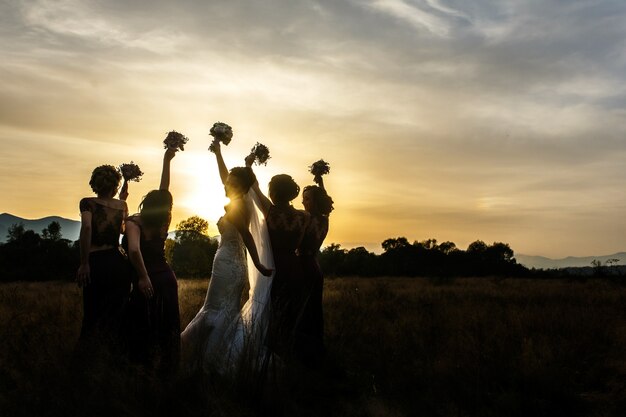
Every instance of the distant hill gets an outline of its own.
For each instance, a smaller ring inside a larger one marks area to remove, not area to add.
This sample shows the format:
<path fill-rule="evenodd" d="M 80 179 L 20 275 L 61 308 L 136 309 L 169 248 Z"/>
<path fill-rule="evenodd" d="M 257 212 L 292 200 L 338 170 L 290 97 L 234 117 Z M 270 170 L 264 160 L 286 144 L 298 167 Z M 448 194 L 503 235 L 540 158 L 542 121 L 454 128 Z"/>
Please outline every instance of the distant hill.
<path fill-rule="evenodd" d="M 6 213 L 2 213 L 0 216 L 0 242 L 6 242 L 8 230 L 13 224 L 23 223 L 25 228 L 26 229 L 41 233 L 51 222 L 56 221 L 61 225 L 61 233 L 63 238 L 73 241 L 78 240 L 80 229 L 80 222 L 75 220 L 68 219 L 57 216 L 51 216 L 38 219 L 26 219 Z"/>
<path fill-rule="evenodd" d="M 520 254 L 515 255 L 517 262 L 529 268 L 544 269 L 548 269 L 572 267 L 590 267 L 593 260 L 597 260 L 604 264 L 611 259 L 616 259 L 620 260 L 614 265 L 626 265 L 626 252 L 620 252 L 615 254 L 598 256 L 576 257 L 568 257 L 557 259 L 553 259 L 540 256 L 532 256 Z"/>
<path fill-rule="evenodd" d="M 13 224 L 23 223 L 26 230 L 32 230 L 40 234 L 42 230 L 48 226 L 53 221 L 60 222 L 62 237 L 69 240 L 74 241 L 79 239 L 80 227 L 80 221 L 68 219 L 57 216 L 51 216 L 38 219 L 26 219 L 6 213 L 2 213 L 0 216 L 0 242 L 6 242 L 8 230 Z M 168 238 L 174 239 L 175 237 L 176 230 L 168 232 Z M 219 235 L 211 237 L 215 239 L 219 240 Z"/>

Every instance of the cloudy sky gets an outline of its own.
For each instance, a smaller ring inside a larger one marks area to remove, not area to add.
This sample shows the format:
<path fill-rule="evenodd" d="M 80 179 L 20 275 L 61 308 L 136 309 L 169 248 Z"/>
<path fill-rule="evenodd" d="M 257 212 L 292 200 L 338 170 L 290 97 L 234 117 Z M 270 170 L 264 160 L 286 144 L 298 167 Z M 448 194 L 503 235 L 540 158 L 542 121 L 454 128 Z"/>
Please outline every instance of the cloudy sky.
<path fill-rule="evenodd" d="M 0 0 L 0 177 L 1 211 L 32 219 L 55 214 L 78 220 L 78 200 L 91 194 L 87 180 L 96 165 L 136 161 L 145 173 L 142 183 L 132 184 L 129 204 L 133 210 L 147 191 L 158 186 L 163 139 L 169 130 L 179 130 L 191 138 L 187 149 L 173 160 L 174 223 L 196 213 L 211 221 L 213 234 L 224 200 L 207 134 L 212 123 L 219 120 L 232 124 L 236 137 L 224 151 L 229 166 L 237 165 L 256 140 L 270 146 L 272 157 L 267 167 L 256 168 L 262 184 L 276 173 L 290 173 L 302 186 L 312 182 L 306 166 L 321 157 L 332 163 L 326 186 L 336 202 L 328 240 L 349 247 L 363 245 L 374 251 L 386 237 L 406 236 L 410 240 L 451 240 L 463 249 L 473 240 L 508 242 L 516 252 L 552 256 L 608 254 L 626 249 L 626 2 L 586 0 L 374 0 L 155 1 L 139 0 Z"/>

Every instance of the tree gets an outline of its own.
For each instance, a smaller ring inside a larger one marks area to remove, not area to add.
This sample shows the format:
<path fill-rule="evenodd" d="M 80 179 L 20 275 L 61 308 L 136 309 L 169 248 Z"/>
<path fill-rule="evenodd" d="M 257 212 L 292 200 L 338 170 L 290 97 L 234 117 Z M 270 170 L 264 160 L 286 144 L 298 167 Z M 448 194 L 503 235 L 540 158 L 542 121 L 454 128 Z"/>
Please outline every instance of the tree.
<path fill-rule="evenodd" d="M 447 255 L 454 251 L 458 250 L 454 242 L 446 241 L 441 243 L 438 247 L 439 251 Z"/>
<path fill-rule="evenodd" d="M 476 240 L 478 241 L 471 242 L 466 251 L 468 253 L 482 254 L 486 251 L 488 247 L 486 243 L 480 240 Z"/>
<path fill-rule="evenodd" d="M 60 223 L 56 221 L 52 221 L 47 227 L 42 230 L 42 238 L 46 240 L 56 241 L 60 240 L 62 236 L 61 231 L 61 227 Z"/>
<path fill-rule="evenodd" d="M 176 231 L 176 239 L 201 239 L 202 236 L 206 236 L 208 231 L 208 222 L 198 216 L 192 216 L 187 219 L 183 220 L 177 224 Z"/>
<path fill-rule="evenodd" d="M 494 242 L 493 244 L 486 248 L 485 252 L 488 260 L 492 262 L 515 262 L 514 257 L 514 253 L 508 244 L 500 242 Z"/>
<path fill-rule="evenodd" d="M 405 237 L 400 237 L 398 238 L 394 238 L 386 239 L 386 240 L 382 242 L 382 247 L 385 252 L 408 247 L 411 245 Z"/>
<path fill-rule="evenodd" d="M 65 279 L 74 276 L 78 262 L 78 248 L 71 247 L 71 241 L 61 238 L 60 225 L 55 221 L 42 231 L 44 238 L 32 230 L 26 230 L 23 224 L 13 224 L 8 231 L 8 242 L 0 246 L 0 280 L 38 280 Z"/>
<path fill-rule="evenodd" d="M 15 242 L 20 240 L 23 236 L 25 232 L 24 224 L 21 221 L 20 223 L 11 225 L 8 230 L 7 236 L 8 242 Z"/>
<path fill-rule="evenodd" d="M 341 248 L 339 244 L 332 243 L 323 249 L 320 254 L 319 259 L 320 266 L 322 270 L 325 274 L 332 275 L 337 275 L 343 273 L 343 264 L 345 260 L 347 252 L 346 250 Z"/>
<path fill-rule="evenodd" d="M 208 222 L 197 216 L 193 216 L 178 223 L 176 234 L 176 239 L 171 243 L 166 243 L 166 256 L 170 257 L 172 263 L 172 267 L 179 276 L 192 277 L 204 277 L 211 274 L 213 259 L 217 250 L 218 245 L 216 241 L 207 236 L 208 226 Z"/>

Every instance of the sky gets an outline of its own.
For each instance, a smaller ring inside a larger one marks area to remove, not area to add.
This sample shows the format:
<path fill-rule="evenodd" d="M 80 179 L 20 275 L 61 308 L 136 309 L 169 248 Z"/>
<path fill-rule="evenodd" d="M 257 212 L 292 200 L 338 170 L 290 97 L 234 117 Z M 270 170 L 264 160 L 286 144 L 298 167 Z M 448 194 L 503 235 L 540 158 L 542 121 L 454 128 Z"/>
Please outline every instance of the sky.
<path fill-rule="evenodd" d="M 141 183 L 131 183 L 129 203 L 132 213 L 148 190 L 158 187 L 164 139 L 169 130 L 179 130 L 191 140 L 172 162 L 173 224 L 197 213 L 208 220 L 213 235 L 225 200 L 214 157 L 208 151 L 210 126 L 218 120 L 232 125 L 236 137 L 223 150 L 228 167 L 237 166 L 257 140 L 269 146 L 272 155 L 268 165 L 254 168 L 264 190 L 272 174 L 290 173 L 302 187 L 313 182 L 307 166 L 322 157 L 332 165 L 325 185 L 336 203 L 326 244 L 336 242 L 347 248 L 362 246 L 379 253 L 382 240 L 402 236 L 415 240 L 451 241 L 464 250 L 474 240 L 509 243 L 516 253 L 554 257 L 601 255 L 626 250 L 626 1 L 493 0 L 271 0 L 255 1 L 153 0 L 0 0 L 0 211 L 31 219 L 54 215 L 79 219 L 78 200 L 92 194 L 88 182 L 94 166 L 135 161 L 145 173 Z M 293 204 L 301 209 L 300 197 Z"/>

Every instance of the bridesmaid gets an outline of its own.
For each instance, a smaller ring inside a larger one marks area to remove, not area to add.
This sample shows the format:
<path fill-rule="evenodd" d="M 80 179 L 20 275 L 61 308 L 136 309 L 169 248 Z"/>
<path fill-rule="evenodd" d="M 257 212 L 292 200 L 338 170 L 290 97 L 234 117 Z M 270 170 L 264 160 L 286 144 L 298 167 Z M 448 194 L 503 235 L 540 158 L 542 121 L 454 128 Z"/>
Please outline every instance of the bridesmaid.
<path fill-rule="evenodd" d="M 84 312 L 79 345 L 93 344 L 86 353 L 100 346 L 115 348 L 120 343 L 122 315 L 130 290 L 130 272 L 127 261 L 119 249 L 119 238 L 123 230 L 124 220 L 128 212 L 126 202 L 115 198 L 122 177 L 115 167 L 108 165 L 102 165 L 93 170 L 89 184 L 97 197 L 82 198 L 79 205 L 81 214 L 80 243 L 80 264 L 76 280 L 79 286 L 83 288 L 83 298 Z"/>
<path fill-rule="evenodd" d="M 303 315 L 298 331 L 298 350 L 304 357 L 305 361 L 312 364 L 318 362 L 324 355 L 323 335 L 324 331 L 322 303 L 323 283 L 323 274 L 317 259 L 317 255 L 329 229 L 329 216 L 333 208 L 333 200 L 326 192 L 321 175 L 316 175 L 314 181 L 319 185 L 310 185 L 305 187 L 303 193 L 303 205 L 305 209 L 311 216 L 311 220 L 305 234 L 298 251 L 304 274 L 304 279 L 309 292 Z"/>
<path fill-rule="evenodd" d="M 126 234 L 123 242 L 136 275 L 135 285 L 130 299 L 129 312 L 129 335 L 131 359 L 142 363 L 155 369 L 163 377 L 172 376 L 177 370 L 180 351 L 180 326 L 177 278 L 166 260 L 164 248 L 170 224 L 173 199 L 169 191 L 170 175 L 170 162 L 175 156 L 177 149 L 168 148 L 164 153 L 161 181 L 159 189 L 150 191 L 143 199 L 140 205 L 140 213 L 129 217 L 126 223 Z"/>
<path fill-rule="evenodd" d="M 270 348 L 279 355 L 292 355 L 295 344 L 295 336 L 296 326 L 302 315 L 305 294 L 302 277 L 303 273 L 301 264 L 296 254 L 296 250 L 300 245 L 310 220 L 310 215 L 303 211 L 295 209 L 290 203 L 299 195 L 300 188 L 290 175 L 282 174 L 273 176 L 269 184 L 269 199 L 262 193 L 257 182 L 252 186 L 261 201 L 261 210 L 265 216 L 275 261 L 275 275 L 273 279 L 271 291 L 271 314 L 268 332 L 268 343 Z M 254 158 L 251 154 L 246 160 L 246 166 L 251 167 Z"/>

